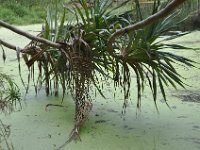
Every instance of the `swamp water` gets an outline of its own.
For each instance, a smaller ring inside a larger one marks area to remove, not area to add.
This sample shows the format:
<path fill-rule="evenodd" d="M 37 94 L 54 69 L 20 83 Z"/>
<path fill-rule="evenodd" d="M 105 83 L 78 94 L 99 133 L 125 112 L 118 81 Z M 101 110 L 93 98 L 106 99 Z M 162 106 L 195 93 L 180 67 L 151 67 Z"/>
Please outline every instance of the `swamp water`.
<path fill-rule="evenodd" d="M 135 100 L 130 101 L 125 117 L 122 117 L 121 113 L 123 100 L 123 96 L 113 98 L 113 89 L 108 87 L 105 91 L 108 99 L 104 99 L 99 96 L 93 101 L 93 109 L 90 114 L 89 118 L 82 126 L 81 131 L 81 135 L 82 142 L 72 142 L 64 148 L 67 150 L 151 150 L 200 150 L 200 70 L 192 68 L 188 70 L 182 66 L 176 66 L 182 75 L 186 78 L 185 82 L 190 85 L 184 89 L 175 90 L 171 88 L 167 89 L 167 98 L 172 110 L 167 108 L 161 95 L 159 93 L 158 106 L 160 114 L 157 114 L 150 91 L 147 88 L 142 97 L 142 110 L 140 114 L 136 116 L 136 105 Z M 30 86 L 29 92 L 22 103 L 22 110 L 15 112 L 10 115 L 6 115 L 0 114 L 1 119 L 6 125 L 10 125 L 11 133 L 9 140 L 12 141 L 15 150 L 54 150 L 65 142 L 74 124 L 73 120 L 74 116 L 74 105 L 72 99 L 66 96 L 63 105 L 66 107 L 50 107 L 45 112 L 45 106 L 49 103 L 60 104 L 62 98 L 46 97 L 43 88 L 36 97 L 33 86 Z M 24 92 L 18 73 L 18 64 L 15 52 L 5 48 L 7 57 L 5 65 L 2 59 L 2 52 L 0 62 L 0 71 L 12 76 Z M 172 42 L 195 47 L 200 47 L 200 32 L 197 31 L 183 37 L 172 41 Z M 1 28 L 0 33 L 1 38 L 19 46 L 23 46 L 27 44 L 28 40 Z M 191 51 L 175 51 L 178 53 L 198 62 L 200 59 L 200 52 Z M 36 31 L 41 29 L 41 25 L 25 26 L 20 28 L 36 35 L 38 33 L 30 30 Z M 21 60 L 22 73 L 25 81 L 28 73 L 25 66 Z M 133 88 L 133 95 L 137 95 Z"/>

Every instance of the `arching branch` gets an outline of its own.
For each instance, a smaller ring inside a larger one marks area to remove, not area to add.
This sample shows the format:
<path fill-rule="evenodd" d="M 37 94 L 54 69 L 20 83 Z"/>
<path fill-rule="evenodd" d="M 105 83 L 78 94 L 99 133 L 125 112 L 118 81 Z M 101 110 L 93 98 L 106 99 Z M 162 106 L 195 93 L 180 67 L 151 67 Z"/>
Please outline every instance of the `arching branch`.
<path fill-rule="evenodd" d="M 162 18 L 167 16 L 168 15 L 174 10 L 181 4 L 185 2 L 187 0 L 172 0 L 167 6 L 158 12 L 139 22 L 132 25 L 130 25 L 124 28 L 118 30 L 112 34 L 108 40 L 108 50 L 110 54 L 111 52 L 112 56 L 117 57 L 121 57 L 121 55 L 119 55 L 115 54 L 113 48 L 112 49 L 112 44 L 115 40 L 116 38 L 125 34 L 125 33 L 129 33 L 141 28 L 142 28 Z"/>

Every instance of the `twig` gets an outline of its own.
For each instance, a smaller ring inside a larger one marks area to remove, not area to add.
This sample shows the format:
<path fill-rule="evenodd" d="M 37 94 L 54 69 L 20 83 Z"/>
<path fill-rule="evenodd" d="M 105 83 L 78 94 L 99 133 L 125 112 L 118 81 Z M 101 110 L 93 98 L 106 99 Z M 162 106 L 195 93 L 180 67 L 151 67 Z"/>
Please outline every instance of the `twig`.
<path fill-rule="evenodd" d="M 50 106 L 63 107 L 65 107 L 63 105 L 59 104 L 47 104 L 45 108 L 45 111 L 47 111 L 47 108 Z"/>
<path fill-rule="evenodd" d="M 1 39 L 0 40 L 0 44 L 1 44 L 8 48 L 16 51 L 16 46 L 4 41 Z"/>

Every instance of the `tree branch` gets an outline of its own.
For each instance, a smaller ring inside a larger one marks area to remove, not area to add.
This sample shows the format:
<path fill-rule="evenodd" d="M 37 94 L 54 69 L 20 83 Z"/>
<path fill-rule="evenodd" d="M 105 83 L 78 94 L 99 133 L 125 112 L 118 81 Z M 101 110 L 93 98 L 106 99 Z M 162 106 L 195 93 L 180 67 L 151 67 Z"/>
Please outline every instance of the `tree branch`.
<path fill-rule="evenodd" d="M 0 40 L 0 44 L 1 44 L 8 48 L 16 51 L 16 46 L 6 42 L 1 39 Z"/>
<path fill-rule="evenodd" d="M 118 55 L 114 53 L 114 49 L 112 48 L 112 44 L 115 40 L 116 38 L 125 34 L 125 33 L 129 33 L 141 28 L 142 28 L 162 18 L 168 15 L 176 8 L 181 4 L 187 0 L 174 0 L 171 2 L 164 8 L 158 12 L 139 22 L 132 25 L 130 25 L 124 28 L 118 30 L 112 34 L 108 40 L 108 50 L 110 54 L 113 54 L 111 55 L 118 58 L 122 56 L 120 55 Z"/>
<path fill-rule="evenodd" d="M 141 21 L 137 23 L 118 30 L 112 34 L 108 40 L 108 46 L 107 44 L 108 50 L 108 52 L 113 56 L 118 58 L 122 58 L 122 56 L 114 53 L 114 49 L 112 48 L 112 44 L 115 40 L 116 38 L 125 34 L 125 33 L 129 33 L 141 28 L 142 28 L 164 17 L 168 15 L 176 8 L 181 4 L 187 0 L 172 0 L 167 6 L 158 12 Z M 19 29 L 11 25 L 0 20 L 0 26 L 4 27 L 16 33 L 26 37 L 32 40 L 37 41 L 44 44 L 48 45 L 55 48 L 62 48 L 64 45 L 59 43 L 56 43 L 40 37 L 34 36 Z M 0 40 L 1 43 L 5 46 L 9 48 L 14 49 L 14 46 L 6 42 L 2 42 L 2 40 Z M 71 47 L 70 46 L 68 43 L 65 43 L 65 46 Z"/>
<path fill-rule="evenodd" d="M 12 25 L 9 24 L 4 22 L 1 20 L 0 21 L 0 26 L 4 27 L 16 33 L 28 38 L 28 39 L 40 42 L 44 44 L 48 45 L 52 47 L 56 48 L 60 49 L 59 48 L 63 47 L 63 44 L 53 42 L 43 38 L 35 36 L 32 35 L 17 28 Z M 10 46 L 12 45 L 8 45 L 9 44 L 8 43 L 4 46 Z M 68 46 L 69 46 L 69 44 L 65 44 Z M 13 49 L 12 47 L 9 48 Z"/>
<path fill-rule="evenodd" d="M 1 38 L 0 40 L 0 44 L 1 44 L 6 47 L 15 51 L 17 51 L 17 47 L 19 49 L 21 53 L 31 54 L 35 53 L 35 48 L 31 47 L 29 47 L 21 48 L 7 42 L 2 40 Z"/>

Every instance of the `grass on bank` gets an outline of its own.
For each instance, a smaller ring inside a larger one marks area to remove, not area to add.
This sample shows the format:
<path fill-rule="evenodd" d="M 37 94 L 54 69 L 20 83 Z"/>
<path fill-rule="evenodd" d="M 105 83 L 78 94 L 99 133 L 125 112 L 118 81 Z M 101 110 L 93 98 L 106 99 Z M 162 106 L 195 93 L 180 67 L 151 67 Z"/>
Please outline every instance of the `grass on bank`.
<path fill-rule="evenodd" d="M 6 22 L 13 24 L 19 25 L 23 25 L 39 23 L 43 22 L 44 19 L 46 14 L 46 10 L 42 8 L 37 6 L 31 7 L 30 8 L 26 6 L 16 3 L 10 3 L 6 2 L 1 4 L 0 5 L 0 19 Z"/>
<path fill-rule="evenodd" d="M 0 20 L 2 20 L 11 24 L 20 25 L 26 25 L 31 24 L 44 23 L 44 21 L 46 17 L 47 7 L 49 3 L 55 3 L 61 1 L 59 0 L 30 0 L 4 0 L 0 0 Z M 181 25 L 183 26 L 179 26 L 178 30 L 190 30 L 196 28 L 200 28 L 199 24 L 200 20 L 199 16 L 195 14 L 194 14 Z M 189 2 L 185 5 L 183 7 L 184 11 L 181 12 L 183 13 L 182 17 L 189 14 L 189 13 L 197 11 L 197 0 L 192 1 L 194 2 Z M 126 5 L 126 6 L 119 9 L 121 10 L 115 13 L 118 13 L 122 12 L 125 10 L 130 9 L 131 5 Z M 143 2 L 142 5 L 144 5 L 146 11 L 148 11 L 149 7 L 150 7 L 150 3 Z M 71 13 L 67 11 L 66 16 L 67 18 L 71 17 Z M 63 0 L 63 1 L 66 5 L 70 0 Z"/>

